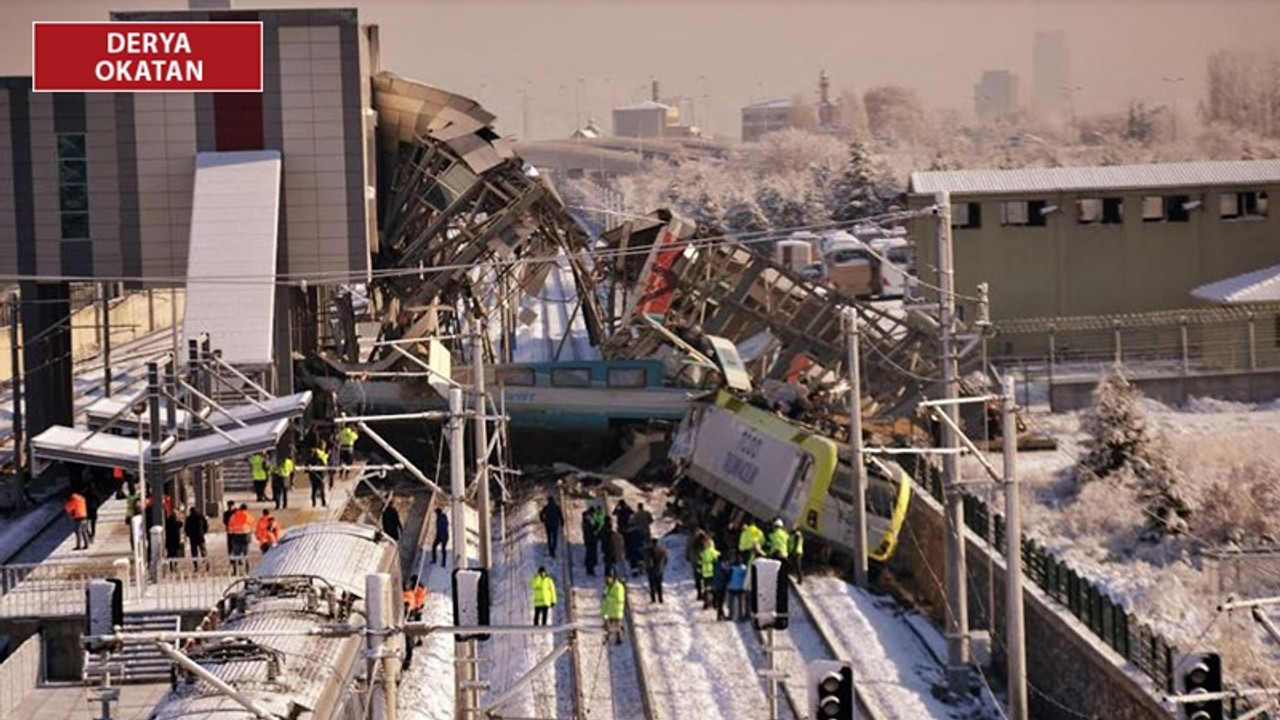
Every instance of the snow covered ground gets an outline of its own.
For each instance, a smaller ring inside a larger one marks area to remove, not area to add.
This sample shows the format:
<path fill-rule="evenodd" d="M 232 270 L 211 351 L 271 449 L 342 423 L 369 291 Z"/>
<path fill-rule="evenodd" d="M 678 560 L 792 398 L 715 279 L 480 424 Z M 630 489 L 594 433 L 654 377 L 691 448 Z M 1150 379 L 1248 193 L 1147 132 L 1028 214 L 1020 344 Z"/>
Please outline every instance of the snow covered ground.
<path fill-rule="evenodd" d="M 1082 451 L 1081 412 L 1060 414 L 1033 412 L 1024 416 L 1029 429 L 1048 432 L 1058 438 L 1059 450 L 1021 453 L 1018 460 L 1026 533 L 1069 562 L 1077 571 L 1106 588 L 1113 598 L 1182 648 L 1216 647 L 1224 651 L 1228 675 L 1242 681 L 1280 681 L 1280 675 L 1270 668 L 1280 656 L 1273 645 L 1262 643 L 1260 630 L 1245 613 L 1218 613 L 1217 604 L 1229 593 L 1255 596 L 1280 593 L 1280 556 L 1220 567 L 1199 557 L 1203 549 L 1226 547 L 1275 547 L 1280 538 L 1280 519 L 1274 512 L 1280 500 L 1280 465 L 1268 450 L 1280 446 L 1280 403 L 1253 405 L 1198 398 L 1182 408 L 1170 408 L 1150 400 L 1141 401 L 1151 426 L 1167 441 L 1167 451 L 1185 474 L 1181 492 L 1191 506 L 1189 535 L 1150 545 L 1137 538 L 1147 519 L 1132 487 L 1106 480 L 1088 484 L 1077 492 L 1071 471 Z M 966 478 L 983 474 L 973 457 L 961 463 Z"/>
<path fill-rule="evenodd" d="M 855 682 L 881 720 L 916 720 L 922 718 L 1001 718 L 1003 714 L 990 695 L 966 699 L 955 704 L 948 704 L 934 696 L 934 690 L 946 687 L 945 671 L 933 657 L 945 653 L 943 637 L 920 614 L 903 606 L 891 597 L 872 595 L 833 576 L 807 578 L 801 590 L 821 624 L 829 628 L 842 655 L 853 663 Z"/>

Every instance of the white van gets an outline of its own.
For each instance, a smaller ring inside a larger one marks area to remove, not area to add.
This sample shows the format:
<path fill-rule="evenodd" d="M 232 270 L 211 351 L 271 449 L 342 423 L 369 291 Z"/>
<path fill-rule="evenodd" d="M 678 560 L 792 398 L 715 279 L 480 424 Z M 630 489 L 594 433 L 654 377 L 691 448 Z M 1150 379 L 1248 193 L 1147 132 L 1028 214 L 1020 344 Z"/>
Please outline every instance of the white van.
<path fill-rule="evenodd" d="M 914 250 L 910 242 L 904 238 L 887 238 L 870 242 L 871 247 L 888 261 L 881 266 L 882 297 L 891 298 L 901 298 L 908 294 L 908 288 L 915 274 L 914 257 Z"/>

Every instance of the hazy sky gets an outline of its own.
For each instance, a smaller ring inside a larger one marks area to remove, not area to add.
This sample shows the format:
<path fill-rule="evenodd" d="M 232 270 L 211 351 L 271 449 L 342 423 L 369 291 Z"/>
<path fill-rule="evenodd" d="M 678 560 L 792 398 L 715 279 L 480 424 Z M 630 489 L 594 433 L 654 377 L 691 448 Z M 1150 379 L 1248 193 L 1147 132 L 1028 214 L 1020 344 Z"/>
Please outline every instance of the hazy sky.
<path fill-rule="evenodd" d="M 972 111 L 972 86 L 984 69 L 1006 68 L 1021 76 L 1023 99 L 1030 99 L 1032 37 L 1036 30 L 1062 29 L 1067 33 L 1078 112 L 1122 108 L 1132 97 L 1164 102 L 1179 94 L 1182 112 L 1189 113 L 1203 91 L 1205 56 L 1216 49 L 1280 50 L 1280 0 L 363 0 L 355 3 L 318 0 L 233 1 L 233 8 L 358 6 L 362 21 L 381 25 L 383 68 L 475 97 L 497 115 L 500 132 L 521 134 L 525 89 L 531 137 L 566 136 L 580 113 L 608 122 L 610 105 L 644 98 L 651 77 L 661 81 L 664 95 L 689 95 L 699 103 L 700 120 L 717 133 L 738 137 L 738 108 L 754 99 L 804 93 L 815 96 L 818 71 L 826 69 L 835 92 L 893 82 L 915 88 L 928 106 Z M 105 20 L 110 9 L 185 9 L 186 0 L 0 0 L 0 74 L 30 74 L 30 20 Z M 1182 84 L 1161 81 L 1164 77 L 1185 77 Z"/>

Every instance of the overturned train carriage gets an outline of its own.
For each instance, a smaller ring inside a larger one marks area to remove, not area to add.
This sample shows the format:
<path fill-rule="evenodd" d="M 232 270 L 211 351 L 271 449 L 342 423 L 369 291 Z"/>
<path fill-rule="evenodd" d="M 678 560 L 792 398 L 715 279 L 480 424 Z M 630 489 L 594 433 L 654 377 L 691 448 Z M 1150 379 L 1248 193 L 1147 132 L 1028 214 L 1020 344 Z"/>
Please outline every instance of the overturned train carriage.
<path fill-rule="evenodd" d="M 367 714 L 367 693 L 352 691 L 368 681 L 360 657 L 365 640 L 360 636 L 286 635 L 324 626 L 365 625 L 365 577 L 371 573 L 390 573 L 399 588 L 397 545 L 378 530 L 362 525 L 335 522 L 304 525 L 290 530 L 251 575 L 229 588 L 214 614 L 218 621 L 211 630 L 247 633 L 245 638 L 195 641 L 185 648 L 187 654 L 207 671 L 263 711 L 283 720 L 362 720 Z M 152 720 L 251 720 L 257 716 L 243 704 L 193 674 L 178 669 L 172 690 L 159 702 L 148 717 Z M 248 634 L 282 632 L 273 638 Z M 399 603 L 390 603 L 398 614 Z"/>
<path fill-rule="evenodd" d="M 693 405 L 677 433 L 671 452 L 684 475 L 740 509 L 766 520 L 777 518 L 845 552 L 854 551 L 855 526 L 852 472 L 840 444 L 722 391 Z M 912 495 L 911 477 L 895 463 L 872 459 L 866 462 L 868 481 L 867 501 L 868 557 L 884 563 L 893 555 Z"/>

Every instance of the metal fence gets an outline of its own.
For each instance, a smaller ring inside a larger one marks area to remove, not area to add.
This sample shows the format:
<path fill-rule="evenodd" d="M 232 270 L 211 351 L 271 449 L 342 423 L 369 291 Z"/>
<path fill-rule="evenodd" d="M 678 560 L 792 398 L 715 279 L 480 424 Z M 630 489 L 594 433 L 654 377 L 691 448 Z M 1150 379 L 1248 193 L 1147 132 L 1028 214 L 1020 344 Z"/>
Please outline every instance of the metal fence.
<path fill-rule="evenodd" d="M 1087 627 L 1093 634 L 1141 670 L 1161 689 L 1168 688 L 1174 661 L 1179 652 L 1173 644 L 1145 623 L 1128 613 L 1101 588 L 1041 545 L 1023 536 L 1021 546 L 1025 576 Z M 993 551 L 1005 555 L 1005 526 L 1003 516 L 976 497 L 966 494 L 964 498 L 964 514 L 966 525 L 981 538 L 994 537 Z M 942 476 L 936 467 L 917 457 L 905 461 L 913 476 L 940 502 L 944 501 Z"/>
<path fill-rule="evenodd" d="M 997 322 L 998 334 L 988 349 L 993 361 L 1005 365 L 1035 365 L 1050 377 L 1096 376 L 1118 362 L 1134 366 L 1147 366 L 1148 372 L 1170 375 L 1210 372 L 1272 370 L 1280 367 L 1280 306 L 1268 304 L 1249 307 L 1216 307 L 1119 315 L 1009 320 Z"/>
<path fill-rule="evenodd" d="M 253 568 L 259 560 L 258 556 L 252 556 L 234 569 L 225 559 L 219 561 L 183 559 L 162 560 L 157 577 L 138 584 L 129 558 L 117 558 L 98 561 L 90 560 L 72 563 L 15 564 L 0 566 L 0 617 L 43 617 L 81 615 L 85 612 L 85 588 L 91 579 L 118 578 L 125 584 L 125 612 L 173 612 L 194 611 L 213 607 L 226 590 Z"/>

